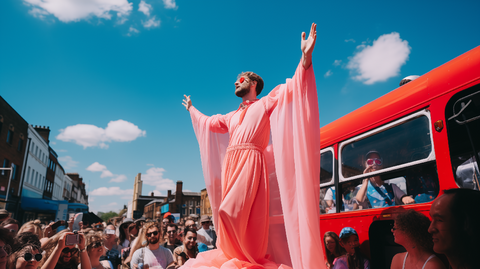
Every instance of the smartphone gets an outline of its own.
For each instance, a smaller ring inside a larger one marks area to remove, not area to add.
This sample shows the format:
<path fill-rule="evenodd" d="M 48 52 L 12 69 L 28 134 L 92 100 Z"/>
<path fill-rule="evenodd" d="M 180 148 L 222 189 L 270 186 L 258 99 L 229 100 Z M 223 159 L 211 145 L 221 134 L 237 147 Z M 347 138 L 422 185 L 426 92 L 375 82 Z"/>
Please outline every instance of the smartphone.
<path fill-rule="evenodd" d="M 83 213 L 78 213 L 75 215 L 73 227 L 73 231 L 78 231 L 80 230 L 80 226 L 79 222 L 82 221 L 83 217 Z"/>
<path fill-rule="evenodd" d="M 79 234 L 68 234 L 67 236 L 66 234 L 65 241 L 65 245 L 69 246 L 78 244 L 79 242 Z"/>
<path fill-rule="evenodd" d="M 54 230 L 58 228 L 59 226 L 63 226 L 65 225 L 65 221 L 61 220 L 60 220 L 56 222 L 51 226 L 52 230 Z"/>
<path fill-rule="evenodd" d="M 116 234 L 116 231 L 112 229 L 106 229 L 105 232 L 107 234 Z"/>

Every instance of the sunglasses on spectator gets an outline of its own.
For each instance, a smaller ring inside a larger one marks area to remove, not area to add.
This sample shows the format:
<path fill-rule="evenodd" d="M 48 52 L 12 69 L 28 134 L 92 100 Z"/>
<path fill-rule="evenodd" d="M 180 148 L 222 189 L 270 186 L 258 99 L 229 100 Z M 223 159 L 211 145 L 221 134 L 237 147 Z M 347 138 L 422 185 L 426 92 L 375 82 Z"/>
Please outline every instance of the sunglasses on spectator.
<path fill-rule="evenodd" d="M 101 241 L 99 241 L 90 245 L 90 248 L 97 248 L 103 245 L 103 242 Z"/>
<path fill-rule="evenodd" d="M 371 159 L 367 159 L 366 163 L 368 164 L 366 165 L 382 165 L 382 160 L 377 158 L 373 158 Z"/>
<path fill-rule="evenodd" d="M 167 231 L 167 233 L 176 233 L 176 231 Z"/>
<path fill-rule="evenodd" d="M 34 258 L 37 262 L 41 260 L 43 256 L 39 253 L 34 255 L 31 253 L 25 253 L 23 257 L 24 257 L 24 260 L 28 262 L 29 261 L 33 259 Z"/>
<path fill-rule="evenodd" d="M 78 251 L 78 249 L 76 248 L 65 248 L 61 251 L 65 254 L 66 254 L 70 252 L 71 252 L 72 255 L 76 254 Z"/>
<path fill-rule="evenodd" d="M 155 232 L 147 233 L 146 232 L 146 236 L 149 237 L 158 235 L 159 232 L 157 231 L 153 231 Z"/>

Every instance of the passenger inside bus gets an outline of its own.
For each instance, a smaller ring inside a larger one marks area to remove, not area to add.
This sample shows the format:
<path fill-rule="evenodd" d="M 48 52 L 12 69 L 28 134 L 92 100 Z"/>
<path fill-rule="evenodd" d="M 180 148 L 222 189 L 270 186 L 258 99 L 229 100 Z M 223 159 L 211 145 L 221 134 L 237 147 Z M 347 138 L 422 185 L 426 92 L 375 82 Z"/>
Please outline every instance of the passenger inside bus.
<path fill-rule="evenodd" d="M 364 179 L 362 184 L 358 186 L 359 190 L 356 195 L 356 200 L 360 203 L 368 202 L 371 208 L 378 208 L 404 204 L 410 204 L 415 203 L 414 199 L 406 194 L 394 183 L 385 183 L 379 175 Z M 372 150 L 365 155 L 365 167 L 364 174 L 376 171 L 382 169 L 383 165 L 383 161 L 378 151 Z"/>

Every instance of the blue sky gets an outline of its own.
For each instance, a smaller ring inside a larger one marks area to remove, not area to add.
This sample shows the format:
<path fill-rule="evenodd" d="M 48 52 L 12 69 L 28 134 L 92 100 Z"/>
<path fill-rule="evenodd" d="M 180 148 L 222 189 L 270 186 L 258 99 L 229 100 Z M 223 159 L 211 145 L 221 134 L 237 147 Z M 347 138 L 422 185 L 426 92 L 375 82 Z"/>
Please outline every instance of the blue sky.
<path fill-rule="evenodd" d="M 119 210 L 131 197 L 135 174 L 141 173 L 144 180 L 143 195 L 153 191 L 164 194 L 182 179 L 185 190 L 200 191 L 204 186 L 198 147 L 188 114 L 181 104 L 183 94 L 191 94 L 193 104 L 206 115 L 228 112 L 237 108 L 240 100 L 234 94 L 234 82 L 238 73 L 253 70 L 265 79 L 264 95 L 293 74 L 301 56 L 300 37 L 302 31 L 308 31 L 312 22 L 317 23 L 317 42 L 313 58 L 319 99 L 320 125 L 325 125 L 396 88 L 403 77 L 414 74 L 421 75 L 479 45 L 480 37 L 479 1 L 220 1 L 130 0 L 92 0 L 88 2 L 69 0 L 0 0 L 0 93 L 30 124 L 50 126 L 52 144 L 67 172 L 79 172 L 88 185 L 91 211 Z"/>

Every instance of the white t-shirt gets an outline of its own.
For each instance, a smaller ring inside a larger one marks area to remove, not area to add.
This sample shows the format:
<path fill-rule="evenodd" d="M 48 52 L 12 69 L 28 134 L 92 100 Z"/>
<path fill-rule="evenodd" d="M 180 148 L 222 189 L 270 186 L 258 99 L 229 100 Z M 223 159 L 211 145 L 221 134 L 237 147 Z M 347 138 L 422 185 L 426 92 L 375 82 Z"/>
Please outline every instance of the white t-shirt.
<path fill-rule="evenodd" d="M 154 250 L 150 250 L 147 245 L 147 247 L 139 249 L 133 254 L 131 264 L 139 265 L 137 264 L 142 263 L 145 265 L 143 266 L 148 265 L 150 269 L 165 269 L 170 264 L 175 261 L 174 260 L 172 252 L 168 249 L 161 246 Z"/>

